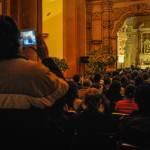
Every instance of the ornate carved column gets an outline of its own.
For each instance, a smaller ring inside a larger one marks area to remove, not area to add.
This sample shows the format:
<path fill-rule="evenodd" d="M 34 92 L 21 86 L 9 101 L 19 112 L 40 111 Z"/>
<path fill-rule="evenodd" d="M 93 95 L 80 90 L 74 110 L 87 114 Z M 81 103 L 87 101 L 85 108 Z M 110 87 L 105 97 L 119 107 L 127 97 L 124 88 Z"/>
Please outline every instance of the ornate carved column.
<path fill-rule="evenodd" d="M 125 23 L 122 28 L 118 31 L 117 35 L 118 41 L 117 43 L 118 51 L 117 55 L 118 59 L 118 65 L 117 63 L 118 68 L 120 68 L 124 67 L 125 52 L 125 48 L 127 39 L 127 34 L 126 30 L 127 26 Z"/>
<path fill-rule="evenodd" d="M 79 0 L 77 3 L 77 24 L 78 40 L 78 47 L 80 56 L 82 56 L 86 55 L 86 0 Z"/>
<path fill-rule="evenodd" d="M 91 2 L 92 8 L 91 13 L 92 25 L 91 23 L 92 27 L 91 42 L 92 48 L 91 46 L 91 50 L 99 50 L 101 49 L 102 39 L 102 30 L 101 26 L 102 22 L 102 3 L 101 1 L 97 1 L 92 3 Z"/>
<path fill-rule="evenodd" d="M 64 57 L 67 61 L 69 63 L 69 67 L 70 69 L 66 72 L 66 76 L 69 77 L 71 77 L 78 72 L 79 72 L 79 60 L 80 56 L 84 56 L 86 52 L 86 0 L 64 0 L 63 3 L 63 44 L 63 51 Z"/>
<path fill-rule="evenodd" d="M 41 0 L 34 0 L 30 1 L 30 5 L 28 1 L 24 0 L 1 0 L 2 2 L 3 11 L 2 12 L 3 14 L 12 16 L 12 17 L 17 23 L 20 28 L 34 28 L 39 32 L 41 33 L 42 25 L 42 5 Z"/>
<path fill-rule="evenodd" d="M 2 14 L 6 15 L 10 15 L 10 0 L 1 0 L 2 4 Z"/>
<path fill-rule="evenodd" d="M 92 48 L 91 44 L 92 36 L 92 16 L 91 11 L 92 7 L 89 2 L 90 1 L 87 1 L 86 6 L 86 49 L 87 47 L 86 52 L 89 53 L 90 52 Z"/>
<path fill-rule="evenodd" d="M 109 54 L 110 54 L 112 50 L 111 47 L 111 31 L 113 27 L 113 22 L 111 18 L 112 18 L 112 1 L 110 0 L 106 1 L 103 1 L 103 49 L 104 53 Z"/>
<path fill-rule="evenodd" d="M 3 9 L 2 11 L 3 5 L 2 0 L 0 0 L 0 14 L 2 14 L 2 13 Z"/>

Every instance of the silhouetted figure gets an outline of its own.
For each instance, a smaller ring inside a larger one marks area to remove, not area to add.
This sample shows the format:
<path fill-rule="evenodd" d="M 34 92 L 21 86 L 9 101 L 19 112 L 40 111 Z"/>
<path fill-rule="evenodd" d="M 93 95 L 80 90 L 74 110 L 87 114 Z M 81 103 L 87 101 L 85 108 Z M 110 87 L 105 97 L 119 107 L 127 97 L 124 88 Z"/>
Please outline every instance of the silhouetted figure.
<path fill-rule="evenodd" d="M 73 77 L 73 81 L 77 84 L 78 89 L 81 89 L 82 88 L 81 77 L 79 74 L 75 74 Z"/>
<path fill-rule="evenodd" d="M 99 89 L 101 88 L 100 82 L 101 76 L 100 74 L 95 74 L 93 79 L 92 86 L 93 87 Z"/>
<path fill-rule="evenodd" d="M 42 36 L 43 35 L 37 35 L 37 53 L 41 60 L 42 60 L 48 57 L 48 48 Z"/>
<path fill-rule="evenodd" d="M 106 113 L 101 113 L 99 110 L 101 103 L 102 105 L 103 98 L 100 94 L 98 89 L 94 88 L 89 88 L 86 93 L 84 102 L 85 106 L 84 105 L 85 108 L 83 112 L 79 115 L 76 137 L 77 135 L 76 140 L 74 147 L 76 147 L 76 149 L 94 149 L 97 147 L 101 147 L 104 149 L 114 150 L 115 144 L 114 144 L 112 139 L 108 138 L 116 131 L 116 126 L 115 122 L 111 117 L 111 116 L 104 114 Z"/>
<path fill-rule="evenodd" d="M 147 84 L 147 83 L 138 87 L 136 94 L 136 99 L 135 99 L 139 106 L 139 111 L 136 111 L 138 112 L 132 114 L 128 117 L 123 120 L 122 119 L 121 134 L 121 141 L 124 142 L 135 145 L 136 146 L 138 150 L 146 150 L 150 149 L 150 112 L 150 84 Z"/>
<path fill-rule="evenodd" d="M 115 111 L 120 113 L 129 114 L 133 113 L 133 112 L 138 110 L 138 106 L 136 102 L 135 101 L 135 95 L 136 89 L 134 85 L 128 85 L 125 89 L 125 98 L 116 102 L 115 107 Z"/>
<path fill-rule="evenodd" d="M 52 107 L 54 103 L 65 95 L 69 88 L 67 82 L 62 79 L 58 77 L 46 68 L 44 65 L 35 63 L 35 62 L 27 60 L 19 56 L 20 52 L 20 41 L 19 43 L 20 36 L 20 32 L 12 18 L 7 16 L 0 16 L 0 73 L 0 108 L 5 109 L 29 109 L 33 107 L 40 108 L 40 109 Z"/>
<path fill-rule="evenodd" d="M 110 100 L 111 104 L 111 110 L 114 111 L 115 105 L 115 104 L 117 101 L 122 99 L 121 92 L 120 94 L 121 88 L 121 86 L 120 81 L 116 80 L 113 80 L 111 85 L 109 89 L 109 91 L 108 89 L 105 93 L 106 97 Z"/>
<path fill-rule="evenodd" d="M 64 78 L 63 74 L 57 65 L 51 57 L 48 57 L 44 59 L 43 58 L 42 62 L 45 66 L 49 68 L 49 70 L 55 74 L 59 77 L 64 79 Z"/>

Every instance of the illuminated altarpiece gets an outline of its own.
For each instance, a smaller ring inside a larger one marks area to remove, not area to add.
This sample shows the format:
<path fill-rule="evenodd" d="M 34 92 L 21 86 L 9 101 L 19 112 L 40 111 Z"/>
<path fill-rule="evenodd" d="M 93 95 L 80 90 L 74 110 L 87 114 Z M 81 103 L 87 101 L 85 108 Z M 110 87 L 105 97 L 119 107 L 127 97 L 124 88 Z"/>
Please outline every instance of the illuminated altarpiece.
<path fill-rule="evenodd" d="M 150 31 L 147 27 L 143 27 L 141 21 L 140 23 L 138 27 L 139 28 L 132 28 L 129 24 L 128 27 L 127 32 L 122 32 L 120 35 L 122 41 L 118 44 L 118 34 L 124 25 L 126 19 L 131 17 L 140 16 L 145 16 L 150 15 L 150 5 L 149 0 L 87 0 L 87 28 L 86 26 L 87 32 L 87 40 L 86 38 L 87 44 L 86 43 L 87 50 L 87 54 L 91 54 L 89 53 L 94 50 L 98 50 L 101 51 L 101 54 L 106 55 L 110 55 L 117 56 L 117 63 L 112 67 L 110 68 L 118 68 L 122 67 L 118 65 L 118 61 L 122 61 L 123 63 L 123 67 L 128 67 L 132 65 L 134 65 L 142 67 L 146 67 L 150 65 Z M 125 57 L 122 57 L 118 58 L 120 54 Z M 135 43 L 134 47 L 133 43 Z M 126 49 L 128 50 L 130 51 L 126 51 Z"/>
<path fill-rule="evenodd" d="M 147 29 L 143 30 L 142 29 L 141 38 L 141 47 L 140 58 L 140 62 L 139 63 L 142 69 L 143 68 L 150 67 L 150 29 L 145 30 Z"/>
<path fill-rule="evenodd" d="M 130 17 L 126 19 L 123 25 L 119 30 L 117 34 L 118 38 L 118 54 L 117 52 L 118 58 L 118 68 L 125 67 L 129 67 L 132 65 L 137 66 L 143 68 L 149 67 L 150 65 L 150 15 L 146 15 L 148 16 L 138 16 Z"/>

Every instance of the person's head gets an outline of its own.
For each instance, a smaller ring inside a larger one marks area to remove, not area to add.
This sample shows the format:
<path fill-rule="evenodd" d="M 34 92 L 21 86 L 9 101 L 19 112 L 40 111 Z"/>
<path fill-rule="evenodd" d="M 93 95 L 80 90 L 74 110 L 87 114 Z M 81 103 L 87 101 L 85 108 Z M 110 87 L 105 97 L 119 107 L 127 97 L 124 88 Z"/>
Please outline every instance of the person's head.
<path fill-rule="evenodd" d="M 125 75 L 123 76 L 122 76 L 120 80 L 121 84 L 122 87 L 126 87 L 128 83 L 128 79 Z"/>
<path fill-rule="evenodd" d="M 105 77 L 104 80 L 104 84 L 106 85 L 110 85 L 111 83 L 111 79 L 109 77 Z"/>
<path fill-rule="evenodd" d="M 48 48 L 42 36 L 41 35 L 37 35 L 37 51 L 38 55 L 42 61 L 42 59 L 46 59 L 48 56 Z"/>
<path fill-rule="evenodd" d="M 100 103 L 100 93 L 98 89 L 94 88 L 89 88 L 85 94 L 85 101 L 84 102 L 87 109 L 92 110 L 98 110 Z"/>
<path fill-rule="evenodd" d="M 125 96 L 130 99 L 134 98 L 135 96 L 136 89 L 134 85 L 133 84 L 129 84 L 131 85 L 126 86 L 125 91 Z"/>
<path fill-rule="evenodd" d="M 143 84 L 144 81 L 142 77 L 141 76 L 137 76 L 135 79 L 135 85 L 138 86 L 142 84 Z"/>
<path fill-rule="evenodd" d="M 73 77 L 74 82 L 79 83 L 80 82 L 80 78 L 81 78 L 79 74 L 75 74 Z"/>
<path fill-rule="evenodd" d="M 107 95 L 108 99 L 109 99 L 113 102 L 119 100 L 121 97 L 121 85 L 119 80 L 113 80 L 111 85 L 110 86 L 109 91 L 108 89 Z"/>
<path fill-rule="evenodd" d="M 63 73 L 61 71 L 57 65 L 51 57 L 48 57 L 44 59 L 43 58 L 42 62 L 45 66 L 49 68 L 49 70 L 55 74 L 57 76 L 64 79 Z"/>
<path fill-rule="evenodd" d="M 83 82 L 83 88 L 89 88 L 91 85 L 91 81 L 88 79 L 84 79 Z"/>
<path fill-rule="evenodd" d="M 149 83 L 145 83 L 143 84 L 137 88 L 135 97 L 135 101 L 136 101 L 139 107 L 140 111 L 145 112 L 150 112 L 150 84 Z"/>
<path fill-rule="evenodd" d="M 138 71 L 137 70 L 133 70 L 133 72 L 131 72 L 131 77 L 133 81 L 138 75 Z"/>
<path fill-rule="evenodd" d="M 110 85 L 110 90 L 114 92 L 120 92 L 121 86 L 121 84 L 119 80 L 113 80 L 111 86 Z"/>
<path fill-rule="evenodd" d="M 73 103 L 76 98 L 78 98 L 78 90 L 77 86 L 74 82 L 70 81 L 68 81 L 69 87 L 69 89 L 66 96 L 67 97 L 67 101 L 65 102 L 69 105 L 67 106 L 73 107 Z"/>
<path fill-rule="evenodd" d="M 95 74 L 94 77 L 93 81 L 96 82 L 100 82 L 101 76 L 100 74 Z"/>
<path fill-rule="evenodd" d="M 5 16 L 1 15 L 0 18 L 0 59 L 8 59 L 13 58 L 17 56 L 18 56 L 20 45 L 19 38 L 20 40 L 20 32 L 16 24 L 12 18 L 8 16 Z"/>
<path fill-rule="evenodd" d="M 148 72 L 144 72 L 143 75 L 143 80 L 148 80 L 149 79 L 149 75 Z"/>

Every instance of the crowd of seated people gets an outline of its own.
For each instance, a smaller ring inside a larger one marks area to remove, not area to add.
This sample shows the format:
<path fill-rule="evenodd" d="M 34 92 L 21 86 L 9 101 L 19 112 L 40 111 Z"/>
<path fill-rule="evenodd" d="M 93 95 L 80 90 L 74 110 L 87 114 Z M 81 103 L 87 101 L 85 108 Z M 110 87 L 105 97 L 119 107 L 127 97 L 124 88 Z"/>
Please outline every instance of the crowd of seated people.
<path fill-rule="evenodd" d="M 143 150 L 147 150 L 150 148 L 149 143 L 149 136 L 150 132 L 149 127 L 149 123 L 150 119 L 149 110 L 150 88 L 149 90 L 150 85 L 149 81 L 150 77 L 150 68 L 143 69 L 137 68 L 125 68 L 127 69 L 120 70 L 110 73 L 103 73 L 100 80 L 99 78 L 99 84 L 96 84 L 94 80 L 89 80 L 92 78 L 88 77 L 81 81 L 82 85 L 79 89 L 78 95 L 82 102 L 80 103 L 81 111 L 80 115 L 85 113 L 86 115 L 87 110 L 85 106 L 86 98 L 88 92 L 90 94 L 89 90 L 93 88 L 97 89 L 99 93 L 103 99 L 103 104 L 101 100 L 101 105 L 99 105 L 98 112 L 103 114 L 107 114 L 113 118 L 117 118 L 116 127 L 118 128 L 116 133 L 118 141 L 123 142 L 127 142 L 126 146 L 129 146 L 135 149 Z M 97 123 L 93 123 L 98 119 L 92 120 L 95 130 L 97 127 Z M 89 127 L 90 123 L 89 122 L 85 124 L 83 123 L 84 128 Z M 89 115 L 88 118 L 85 122 L 91 120 Z M 92 119 L 94 118 L 91 112 Z M 88 84 L 84 84 L 88 82 Z M 96 85 L 100 86 L 94 86 Z"/>
<path fill-rule="evenodd" d="M 133 85 L 129 85 L 125 87 L 125 99 L 120 99 L 120 100 L 116 102 L 115 107 L 115 111 L 121 113 L 129 114 L 133 113 L 133 112 L 138 110 L 138 106 L 136 102 L 135 101 L 135 86 Z"/>
<path fill-rule="evenodd" d="M 96 149 L 98 146 L 105 150 L 122 150 L 120 145 L 124 142 L 132 145 L 140 150 L 146 150 L 150 149 L 149 141 L 150 129 L 150 105 L 150 69 L 128 68 L 107 73 L 95 74 L 92 76 L 83 77 L 78 74 L 74 75 L 71 80 L 68 81 L 53 60 L 49 57 L 40 57 L 38 51 L 39 46 L 33 50 L 35 59 L 31 60 L 27 53 L 21 53 L 19 41 L 20 32 L 14 21 L 9 16 L 0 16 L 0 99 L 0 119 L 3 119 L 0 127 L 15 128 L 40 128 L 45 129 L 42 137 L 35 135 L 34 138 L 44 144 L 59 146 L 60 145 L 69 150 L 78 149 Z M 45 138 L 46 134 L 50 138 Z M 8 112 L 12 109 L 11 113 Z M 28 59 L 25 58 L 27 55 Z"/>

